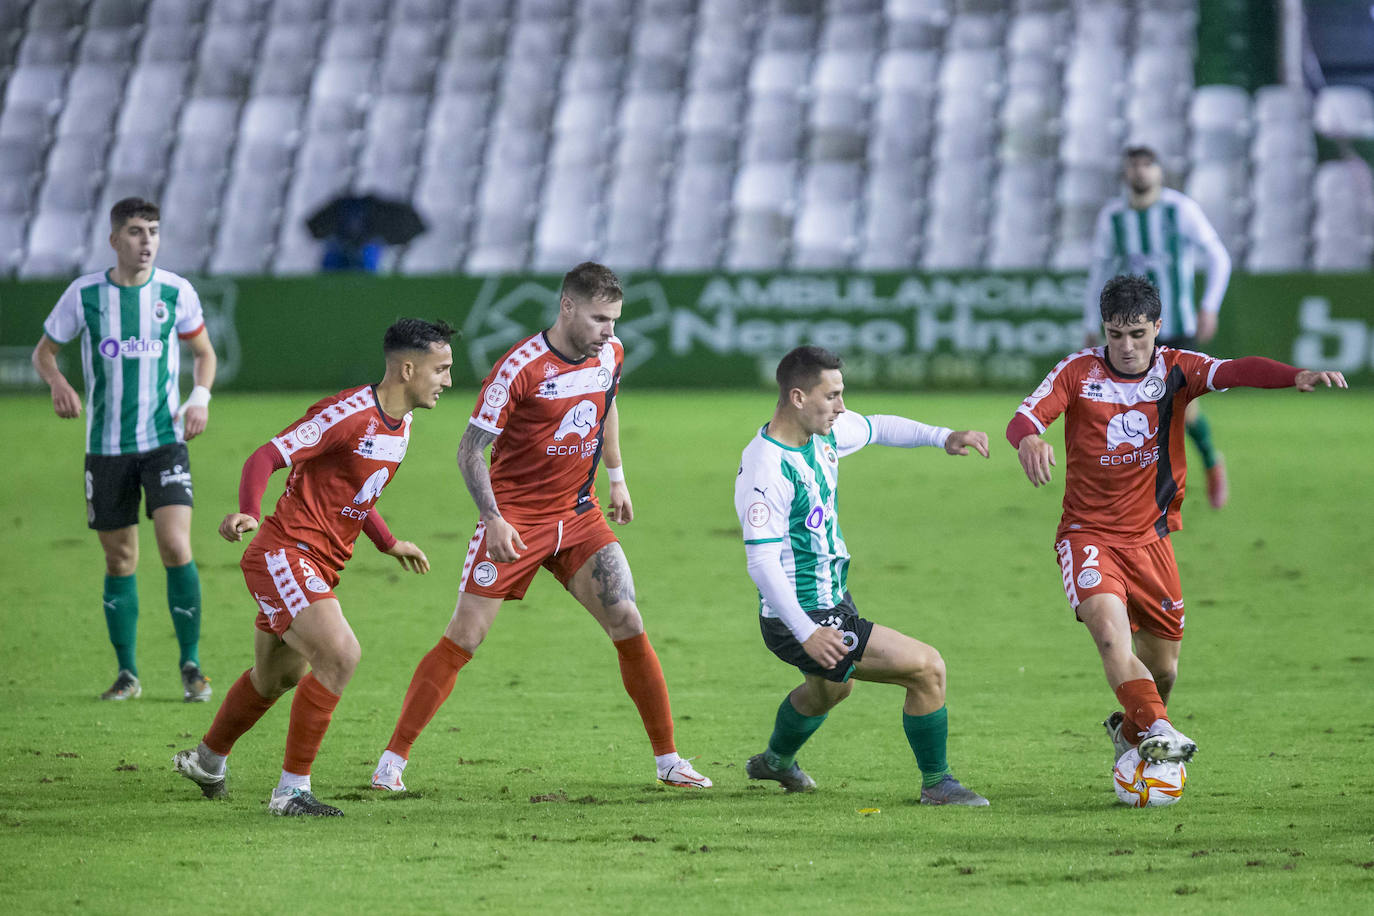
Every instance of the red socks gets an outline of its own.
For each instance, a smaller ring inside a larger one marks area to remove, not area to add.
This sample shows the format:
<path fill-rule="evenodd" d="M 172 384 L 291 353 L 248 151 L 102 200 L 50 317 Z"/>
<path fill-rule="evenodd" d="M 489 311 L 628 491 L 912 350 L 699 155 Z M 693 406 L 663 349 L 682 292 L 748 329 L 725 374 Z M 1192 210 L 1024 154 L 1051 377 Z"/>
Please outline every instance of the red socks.
<path fill-rule="evenodd" d="M 1115 694 L 1121 704 L 1125 714 L 1125 720 L 1122 726 L 1122 734 L 1133 746 L 1139 743 L 1141 737 L 1153 722 L 1160 718 L 1168 719 L 1166 707 L 1159 695 L 1155 682 L 1148 677 L 1124 682 L 1115 689 Z"/>
<path fill-rule="evenodd" d="M 202 740 L 211 751 L 222 756 L 228 755 L 237 739 L 253 727 L 275 702 L 275 698 L 270 699 L 260 695 L 253 686 L 250 677 L 251 669 L 242 674 L 230 688 L 208 731 Z"/>
<path fill-rule="evenodd" d="M 297 685 L 292 705 L 283 768 L 286 772 L 303 776 L 310 774 L 311 768 L 340 697 L 327 689 L 316 679 L 312 672 L 306 675 Z"/>
<path fill-rule="evenodd" d="M 623 684 L 638 710 L 656 756 L 673 752 L 675 748 L 673 737 L 673 724 L 667 688 L 658 658 L 645 632 L 613 643 L 618 653 Z"/>
<path fill-rule="evenodd" d="M 472 655 L 445 635 L 422 659 L 418 665 L 404 699 L 401 714 L 386 750 L 408 759 L 413 744 L 451 693 L 458 673 L 465 664 L 472 660 Z"/>

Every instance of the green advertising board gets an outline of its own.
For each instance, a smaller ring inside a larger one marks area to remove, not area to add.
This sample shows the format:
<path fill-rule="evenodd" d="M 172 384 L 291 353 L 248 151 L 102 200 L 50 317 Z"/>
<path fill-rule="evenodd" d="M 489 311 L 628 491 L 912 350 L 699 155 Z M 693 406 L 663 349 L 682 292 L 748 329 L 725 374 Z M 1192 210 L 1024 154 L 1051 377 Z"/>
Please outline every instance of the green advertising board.
<path fill-rule="evenodd" d="M 778 357 L 800 343 L 820 344 L 845 355 L 850 386 L 906 389 L 980 387 L 1029 390 L 1062 356 L 1081 347 L 1084 276 L 1077 274 L 809 274 L 626 275 L 624 312 L 616 330 L 626 347 L 626 382 L 640 387 L 767 386 Z M 455 348 L 454 385 L 472 387 L 512 343 L 547 326 L 557 309 L 558 276 L 410 277 L 334 274 L 299 278 L 195 279 L 221 362 L 218 385 L 223 390 L 336 390 L 379 375 L 381 332 L 399 316 L 445 318 L 464 331 Z M 1219 335 L 1206 349 L 1220 356 L 1256 354 L 1306 366 L 1340 369 L 1356 384 L 1374 384 L 1374 278 L 1369 275 L 1303 275 L 1233 276 L 1225 301 Z M 65 282 L 0 283 L 0 389 L 15 390 L 38 386 L 28 357 Z M 76 348 L 62 351 L 66 367 L 75 372 Z"/>

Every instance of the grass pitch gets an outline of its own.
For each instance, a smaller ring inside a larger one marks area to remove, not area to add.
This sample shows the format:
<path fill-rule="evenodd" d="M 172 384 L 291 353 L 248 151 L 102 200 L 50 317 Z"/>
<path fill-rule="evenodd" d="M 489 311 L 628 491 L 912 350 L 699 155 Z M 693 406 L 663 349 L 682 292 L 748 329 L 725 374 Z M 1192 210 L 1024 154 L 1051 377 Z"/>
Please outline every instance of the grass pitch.
<path fill-rule="evenodd" d="M 427 550 L 435 570 L 414 578 L 362 542 L 338 592 L 365 651 L 314 768 L 316 794 L 346 810 L 344 819 L 300 823 L 268 817 L 265 802 L 280 767 L 289 697 L 239 742 L 231 759 L 231 799 L 212 804 L 169 769 L 171 753 L 198 740 L 228 686 L 250 664 L 253 609 L 236 565 L 241 549 L 214 536 L 217 521 L 234 507 L 242 459 L 323 393 L 216 397 L 209 433 L 191 445 L 198 502 L 194 538 L 204 589 L 203 663 L 217 690 L 211 704 L 183 705 L 152 526 L 143 525 L 141 700 L 115 705 L 94 700 L 115 675 L 98 600 L 103 560 L 83 521 L 80 423 L 57 421 L 45 397 L 4 399 L 6 417 L 29 445 L 9 451 L 0 534 L 6 582 L 0 662 L 0 896 L 9 912 L 569 912 L 1092 912 L 1160 908 L 1179 913 L 1368 911 L 1374 901 L 1374 805 L 1367 771 L 1374 728 L 1369 456 L 1374 450 L 1374 400 L 1365 392 L 1234 392 L 1203 401 L 1233 476 L 1232 506 L 1211 513 L 1196 486 L 1175 542 L 1190 613 L 1173 714 L 1201 747 L 1180 805 L 1136 812 L 1116 803 L 1108 781 L 1111 753 L 1099 723 L 1113 705 L 1090 642 L 1065 606 L 1052 547 L 1062 482 L 1033 491 L 1001 435 L 1016 395 L 853 395 L 850 407 L 987 430 L 996 443 L 991 461 L 872 447 L 844 462 L 842 514 L 854 558 L 850 583 L 862 613 L 937 645 L 949 665 L 950 759 L 959 777 L 993 801 L 982 811 L 920 808 L 918 773 L 901 732 L 899 689 L 862 683 L 800 754 L 820 791 L 795 797 L 745 780 L 742 761 L 764 746 L 777 704 L 798 678 L 762 648 L 731 499 L 738 454 L 772 409 L 768 393 L 629 393 L 622 397 L 622 439 L 637 521 L 622 530 L 645 617 L 672 690 L 679 748 L 717 783 L 708 793 L 655 786 L 649 749 L 603 633 L 548 576 L 538 579 L 525 602 L 509 604 L 415 751 L 399 798 L 365 788 L 414 668 L 447 622 L 474 513 L 452 460 L 472 392 L 456 392 L 417 418 L 410 454 L 382 504 L 392 530 Z"/>

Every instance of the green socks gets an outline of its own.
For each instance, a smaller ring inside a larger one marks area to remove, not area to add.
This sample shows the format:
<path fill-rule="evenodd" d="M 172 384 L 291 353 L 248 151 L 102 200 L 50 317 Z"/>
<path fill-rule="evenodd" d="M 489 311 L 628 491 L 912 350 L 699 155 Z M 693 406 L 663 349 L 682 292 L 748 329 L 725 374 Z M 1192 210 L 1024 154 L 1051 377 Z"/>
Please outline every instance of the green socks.
<path fill-rule="evenodd" d="M 946 706 L 928 714 L 915 716 L 903 713 L 903 728 L 909 744 L 915 755 L 922 777 L 923 787 L 930 787 L 937 784 L 951 772 L 947 762 L 946 752 L 948 731 Z"/>
<path fill-rule="evenodd" d="M 201 618 L 201 589 L 196 565 L 193 561 L 180 567 L 167 567 L 167 599 L 180 651 L 179 667 L 191 662 L 199 666 L 198 652 Z"/>
<path fill-rule="evenodd" d="M 1210 424 L 1206 418 L 1199 414 L 1195 421 L 1186 424 L 1186 431 L 1202 456 L 1205 468 L 1209 469 L 1216 465 L 1218 460 L 1217 452 L 1211 438 Z"/>
<path fill-rule="evenodd" d="M 790 697 L 785 696 L 777 711 L 774 729 L 764 756 L 770 767 L 779 770 L 787 770 L 794 762 L 797 751 L 820 726 L 824 721 L 827 715 L 813 716 L 805 716 L 798 712 L 790 701 Z"/>
<path fill-rule="evenodd" d="M 126 670 L 137 676 L 136 655 L 136 641 L 138 610 L 138 599 L 135 575 L 117 577 L 106 575 L 102 599 L 109 638 L 116 651 L 119 668 Z"/>

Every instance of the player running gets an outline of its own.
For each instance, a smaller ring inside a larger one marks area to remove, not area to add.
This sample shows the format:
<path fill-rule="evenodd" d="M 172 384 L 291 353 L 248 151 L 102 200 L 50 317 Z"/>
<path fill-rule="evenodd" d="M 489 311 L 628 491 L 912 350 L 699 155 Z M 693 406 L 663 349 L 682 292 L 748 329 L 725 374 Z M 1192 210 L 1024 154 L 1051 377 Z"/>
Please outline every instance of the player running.
<path fill-rule="evenodd" d="M 1127 194 L 1108 203 L 1098 214 L 1093 243 L 1093 259 L 1084 302 L 1085 347 L 1097 346 L 1100 324 L 1099 297 L 1107 278 L 1122 274 L 1147 276 L 1161 294 L 1160 345 L 1187 350 L 1209 343 L 1217 330 L 1218 316 L 1231 274 L 1231 260 L 1218 235 L 1197 203 L 1177 190 L 1164 187 L 1162 169 L 1152 148 L 1134 145 L 1123 153 L 1123 174 Z M 1228 501 L 1229 487 L 1224 460 L 1212 442 L 1210 424 L 1195 401 L 1188 404 L 1185 429 L 1204 460 L 1209 505 L 1218 510 Z M 1194 303 L 1195 254 L 1200 251 L 1205 258 L 1206 282 L 1199 312 Z"/>
<path fill-rule="evenodd" d="M 384 487 L 394 480 L 408 447 L 414 408 L 433 409 L 443 389 L 451 387 L 451 326 L 404 318 L 386 330 L 383 346 L 387 368 L 380 384 L 347 390 L 318 402 L 302 417 L 253 453 L 244 465 L 239 492 L 239 511 L 226 515 L 218 532 L 231 542 L 258 528 L 260 505 L 271 472 L 291 467 L 283 495 L 240 561 L 247 586 L 260 610 L 256 620 L 255 664 L 232 685 L 208 732 L 196 748 L 179 752 L 173 759 L 175 769 L 199 785 L 207 798 L 226 795 L 226 759 L 238 738 L 248 731 L 286 691 L 295 686 L 281 777 L 268 802 L 271 814 L 337 816 L 343 812 L 317 800 L 311 791 L 310 772 L 334 710 L 359 661 L 360 647 L 333 591 L 360 531 L 366 533 L 380 551 L 398 559 L 402 567 L 423 574 L 430 566 L 419 546 L 393 537 L 375 507 Z"/>
<path fill-rule="evenodd" d="M 988 434 L 934 427 L 900 417 L 845 412 L 841 358 L 819 347 L 803 346 L 788 353 L 777 366 L 779 397 L 774 415 L 744 450 L 735 486 L 735 505 L 744 534 L 748 571 L 760 592 L 760 625 L 765 645 L 783 661 L 801 670 L 805 680 L 780 703 L 767 749 L 746 761 L 748 778 L 775 780 L 789 791 L 811 791 L 817 783 L 796 763 L 795 754 L 853 688 L 851 678 L 899 685 L 906 689 L 902 725 L 922 775 L 921 804 L 987 806 L 989 801 L 956 781 L 946 760 L 945 663 L 936 648 L 860 617 L 847 587 L 849 556 L 836 514 L 839 460 L 872 443 L 900 447 L 937 446 L 952 455 L 968 455 L 970 447 L 988 458 Z"/>
<path fill-rule="evenodd" d="M 81 415 L 82 401 L 57 366 L 56 356 L 61 346 L 80 336 L 87 416 L 85 483 L 88 528 L 96 530 L 107 562 L 102 599 L 109 638 L 115 650 L 119 672 L 101 700 L 123 701 L 141 696 L 136 653 L 139 602 L 136 580 L 140 491 L 146 496 L 146 514 L 152 519 L 160 557 L 166 570 L 166 596 L 179 648 L 179 666 L 185 702 L 203 702 L 212 692 L 200 666 L 201 585 L 190 542 L 193 493 L 187 442 L 205 430 L 217 359 L 204 324 L 200 299 L 188 280 L 153 265 L 159 248 L 160 211 L 154 203 L 129 197 L 112 206 L 110 243 L 117 260 L 112 269 L 79 277 L 69 285 L 46 320 L 31 362 L 50 388 L 56 415 L 71 419 Z M 184 403 L 179 400 L 180 341 L 185 341 L 192 352 L 194 388 Z"/>
<path fill-rule="evenodd" d="M 1169 532 L 1179 530 L 1186 473 L 1183 427 L 1187 403 L 1209 392 L 1235 387 L 1314 389 L 1318 385 L 1347 387 L 1341 372 L 1300 369 L 1257 356 L 1228 360 L 1159 345 L 1161 302 L 1155 286 L 1143 277 L 1119 276 L 1104 285 L 1100 310 L 1107 345 L 1075 352 L 1060 362 L 1021 405 L 1005 431 L 1029 480 L 1036 486 L 1051 482 L 1055 449 L 1040 436 L 1059 415 L 1065 415 L 1067 467 L 1063 509 L 1055 546 L 1068 602 L 1095 642 L 1109 683 L 1124 710 L 1115 711 L 1105 723 L 1117 757 L 1137 744 L 1142 757 L 1155 761 L 1187 761 L 1196 753 L 1196 744 L 1172 726 L 1166 707 L 1176 676 L 1184 622 L 1184 602 Z"/>
<path fill-rule="evenodd" d="M 438 644 L 419 662 L 407 692 L 395 730 L 371 778 L 374 788 L 405 792 L 402 776 L 415 741 L 451 693 L 459 670 L 471 660 L 505 600 L 520 600 L 540 566 L 550 571 L 602 626 L 617 650 L 623 685 L 636 706 L 651 743 L 659 782 L 674 787 L 708 788 L 712 783 L 676 753 L 668 692 L 658 658 L 644 630 L 627 558 L 601 511 L 593 485 L 603 456 L 610 482 L 608 516 L 621 525 L 634 519 L 620 452 L 616 396 L 625 354 L 613 331 L 622 310 L 622 291 L 616 275 L 602 265 L 585 261 L 563 277 L 557 318 L 551 328 L 517 343 L 497 362 L 485 380 L 458 450 L 459 469 L 480 514 L 467 551 L 455 612 Z M 492 445 L 490 470 L 482 455 Z"/>

